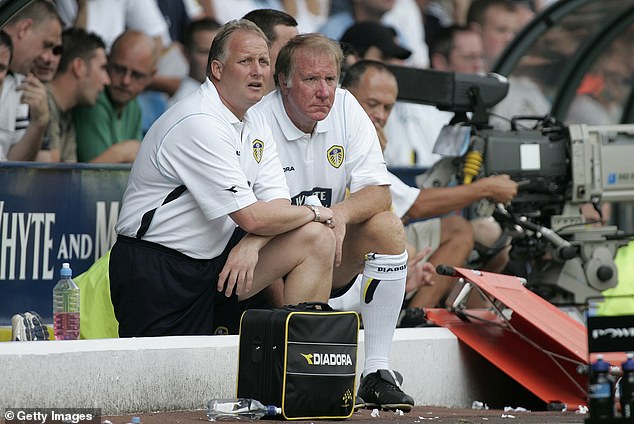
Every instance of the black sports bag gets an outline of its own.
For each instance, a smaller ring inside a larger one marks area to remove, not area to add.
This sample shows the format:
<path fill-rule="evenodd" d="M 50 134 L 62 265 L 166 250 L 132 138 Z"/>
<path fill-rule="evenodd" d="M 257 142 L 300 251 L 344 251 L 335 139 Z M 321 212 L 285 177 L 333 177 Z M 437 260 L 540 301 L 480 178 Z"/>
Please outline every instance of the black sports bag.
<path fill-rule="evenodd" d="M 333 311 L 326 303 L 304 303 L 277 309 L 253 309 L 245 311 L 241 318 L 238 368 L 237 397 L 256 399 L 266 405 L 274 405 L 281 408 L 284 419 L 291 420 L 322 419 L 341 419 L 350 417 L 354 410 L 357 348 L 359 327 L 359 318 L 356 312 Z"/>

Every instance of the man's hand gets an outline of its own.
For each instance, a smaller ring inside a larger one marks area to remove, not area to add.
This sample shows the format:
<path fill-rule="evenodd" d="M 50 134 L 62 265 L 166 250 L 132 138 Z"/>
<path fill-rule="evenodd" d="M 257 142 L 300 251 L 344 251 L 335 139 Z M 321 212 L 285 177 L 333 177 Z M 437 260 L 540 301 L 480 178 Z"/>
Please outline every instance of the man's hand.
<path fill-rule="evenodd" d="M 432 285 L 434 284 L 433 277 L 435 274 L 434 266 L 428 262 L 423 262 L 423 259 L 430 253 L 431 249 L 426 247 L 415 255 L 409 257 L 407 265 L 408 267 L 405 292 L 408 293 L 419 288 L 419 287 Z"/>
<path fill-rule="evenodd" d="M 22 91 L 21 98 L 21 102 L 29 105 L 30 117 L 31 124 L 33 124 L 44 127 L 48 125 L 49 119 L 49 113 L 46 88 L 43 83 L 32 74 L 30 74 L 25 77 L 16 89 Z"/>
<path fill-rule="evenodd" d="M 496 202 L 500 202 L 504 203 L 509 202 L 517 195 L 518 187 L 518 183 L 514 181 L 506 174 L 502 174 L 479 179 L 472 184 L 477 185 L 479 190 L 483 193 L 487 193 L 486 197 L 492 199 Z"/>
<path fill-rule="evenodd" d="M 238 297 L 248 294 L 252 287 L 254 270 L 258 262 L 260 250 L 270 238 L 257 236 L 250 234 L 242 238 L 230 252 L 227 260 L 219 276 L 216 289 L 220 292 L 224 291 L 225 297 L 231 297 L 235 286 Z"/>
<path fill-rule="evenodd" d="M 343 243 L 346 233 L 347 218 L 345 214 L 342 209 L 336 208 L 336 204 L 332 209 L 333 215 L 330 226 L 333 230 L 335 234 L 336 239 L 335 262 L 335 267 L 340 266 L 342 259 L 342 247 Z"/>

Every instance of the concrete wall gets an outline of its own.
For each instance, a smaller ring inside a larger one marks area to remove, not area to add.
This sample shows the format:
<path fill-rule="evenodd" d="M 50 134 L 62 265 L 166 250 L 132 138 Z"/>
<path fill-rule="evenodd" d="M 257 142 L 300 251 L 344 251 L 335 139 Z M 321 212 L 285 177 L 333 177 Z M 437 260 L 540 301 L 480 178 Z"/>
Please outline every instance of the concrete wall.
<path fill-rule="evenodd" d="M 191 409 L 203 409 L 208 399 L 219 397 L 234 397 L 236 384 L 238 336 L 194 336 L 190 337 L 174 337 L 31 342 L 9 342 L 0 344 L 0 368 L 3 374 L 0 395 L 3 407 L 45 407 L 102 408 L 102 414 L 110 414 Z M 444 328 L 397 329 L 391 353 L 392 367 L 405 375 L 404 390 L 415 398 L 416 404 L 452 407 L 469 407 L 473 400 L 492 401 L 487 398 L 490 388 L 505 384 L 499 371 L 458 341 L 450 331 Z M 358 373 L 362 373 L 363 345 L 361 331 L 358 366 Z"/>

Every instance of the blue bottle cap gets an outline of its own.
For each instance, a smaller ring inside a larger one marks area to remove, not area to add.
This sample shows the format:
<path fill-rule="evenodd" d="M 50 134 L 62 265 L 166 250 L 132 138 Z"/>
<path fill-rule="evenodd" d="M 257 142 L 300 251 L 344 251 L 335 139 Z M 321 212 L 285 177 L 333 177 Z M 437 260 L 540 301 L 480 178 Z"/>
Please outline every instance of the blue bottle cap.
<path fill-rule="evenodd" d="M 609 362 L 602 360 L 604 359 L 600 356 L 599 356 L 596 362 L 593 363 L 591 367 L 592 371 L 597 372 L 608 372 L 610 368 L 610 366 Z"/>
<path fill-rule="evenodd" d="M 634 371 L 634 361 L 632 353 L 628 353 L 626 361 L 624 361 L 621 365 L 622 371 Z"/>
<path fill-rule="evenodd" d="M 71 277 L 72 275 L 72 270 L 70 267 L 69 263 L 63 263 L 62 267 L 60 271 L 60 276 L 64 278 L 67 277 Z"/>

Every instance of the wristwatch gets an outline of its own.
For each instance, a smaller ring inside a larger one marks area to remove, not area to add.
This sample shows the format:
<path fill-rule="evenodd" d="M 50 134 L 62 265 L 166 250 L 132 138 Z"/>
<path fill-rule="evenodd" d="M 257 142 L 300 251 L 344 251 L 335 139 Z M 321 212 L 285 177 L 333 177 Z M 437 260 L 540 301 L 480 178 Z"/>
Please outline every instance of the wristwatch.
<path fill-rule="evenodd" d="M 313 221 L 318 222 L 320 221 L 320 212 L 318 208 L 315 206 L 306 204 L 303 206 L 305 206 L 313 211 L 314 215 L 314 217 Z"/>

